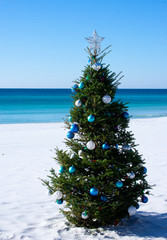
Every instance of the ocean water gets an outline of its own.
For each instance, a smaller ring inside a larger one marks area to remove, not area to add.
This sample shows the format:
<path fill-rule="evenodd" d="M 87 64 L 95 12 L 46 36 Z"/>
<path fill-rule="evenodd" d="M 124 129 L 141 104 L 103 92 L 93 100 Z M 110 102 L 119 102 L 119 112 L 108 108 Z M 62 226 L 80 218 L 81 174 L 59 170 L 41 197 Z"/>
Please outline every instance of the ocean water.
<path fill-rule="evenodd" d="M 0 124 L 21 123 L 37 123 L 62 122 L 66 117 L 69 113 L 70 108 L 73 104 L 73 100 L 71 97 L 71 89 L 0 89 Z M 167 89 L 118 89 L 116 95 L 116 99 L 120 99 L 127 104 L 128 101 L 129 114 L 132 115 L 132 118 L 147 118 L 160 117 L 167 116 Z"/>

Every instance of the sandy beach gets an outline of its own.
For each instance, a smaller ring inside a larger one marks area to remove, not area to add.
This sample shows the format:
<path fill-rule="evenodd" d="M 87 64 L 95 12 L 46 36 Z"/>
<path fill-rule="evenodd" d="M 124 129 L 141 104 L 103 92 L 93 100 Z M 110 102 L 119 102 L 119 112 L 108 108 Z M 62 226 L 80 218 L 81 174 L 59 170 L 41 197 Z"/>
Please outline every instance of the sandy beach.
<path fill-rule="evenodd" d="M 167 181 L 166 171 L 167 167 L 167 149 L 166 145 L 167 133 L 167 117 L 163 118 L 141 119 L 132 119 L 130 122 L 130 130 L 134 133 L 140 154 L 142 154 L 146 162 L 146 166 L 148 170 L 148 175 L 147 179 L 150 185 L 154 185 L 147 204 L 142 203 L 136 215 L 122 225 L 105 229 L 103 228 L 98 231 L 81 228 L 71 227 L 66 224 L 66 220 L 63 215 L 59 213 L 59 207 L 54 201 L 54 196 L 47 196 L 47 189 L 42 184 L 39 178 L 45 178 L 52 167 L 58 171 L 59 167 L 54 160 L 54 149 L 57 145 L 59 149 L 65 149 L 64 139 L 66 135 L 66 131 L 63 123 L 29 124 L 0 124 L 0 161 L 1 165 L 0 170 L 0 240 L 7 240 L 12 239 L 17 240 L 21 239 L 28 240 L 64 240 L 68 238 L 68 240 L 76 239 L 79 240 L 83 239 L 87 240 L 98 239 L 131 239 L 137 240 L 142 239 L 167 239 L 167 193 L 166 189 Z"/>

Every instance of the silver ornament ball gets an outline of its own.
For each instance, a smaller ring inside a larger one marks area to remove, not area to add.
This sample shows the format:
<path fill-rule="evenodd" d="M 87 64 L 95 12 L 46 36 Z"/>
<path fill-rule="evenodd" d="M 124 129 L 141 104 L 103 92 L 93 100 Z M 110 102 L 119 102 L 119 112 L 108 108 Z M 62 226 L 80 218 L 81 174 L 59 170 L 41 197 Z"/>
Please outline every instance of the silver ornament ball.
<path fill-rule="evenodd" d="M 82 103 L 79 98 L 75 103 L 76 108 L 77 107 L 79 107 L 83 104 Z"/>
<path fill-rule="evenodd" d="M 103 95 L 102 101 L 106 104 L 110 103 L 111 101 L 111 97 L 109 95 L 105 95 L 104 97 Z"/>
<path fill-rule="evenodd" d="M 55 192 L 54 195 L 57 200 L 62 198 L 63 196 L 62 192 L 58 190 L 58 191 Z"/>
<path fill-rule="evenodd" d="M 95 149 L 95 144 L 92 140 L 88 142 L 87 143 L 86 145 L 89 150 L 91 150 Z"/>
<path fill-rule="evenodd" d="M 135 174 L 136 173 L 132 172 L 127 174 L 128 178 L 133 179 L 135 178 Z"/>
<path fill-rule="evenodd" d="M 96 64 L 95 62 L 92 66 L 93 69 L 97 71 L 101 68 L 101 64 L 97 62 Z"/>
<path fill-rule="evenodd" d="M 82 212 L 81 216 L 83 219 L 87 219 L 89 216 L 85 210 L 84 212 Z"/>

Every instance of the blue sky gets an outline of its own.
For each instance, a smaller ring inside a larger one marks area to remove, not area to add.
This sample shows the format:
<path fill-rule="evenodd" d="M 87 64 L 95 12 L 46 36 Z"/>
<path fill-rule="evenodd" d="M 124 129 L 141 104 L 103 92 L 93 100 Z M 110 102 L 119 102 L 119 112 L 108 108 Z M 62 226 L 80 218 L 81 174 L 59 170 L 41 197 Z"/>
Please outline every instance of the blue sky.
<path fill-rule="evenodd" d="M 87 54 L 84 50 L 88 45 L 84 37 L 90 37 L 96 28 L 98 35 L 106 38 L 101 45 L 103 49 L 112 43 L 112 52 L 104 58 L 103 62 L 110 65 L 110 69 L 118 74 L 121 70 L 125 76 L 121 81 L 120 88 L 167 88 L 167 0 L 70 0 L 0 0 L 0 88 L 69 88 L 73 84 L 72 81 L 82 75 L 82 71 L 88 62 Z"/>

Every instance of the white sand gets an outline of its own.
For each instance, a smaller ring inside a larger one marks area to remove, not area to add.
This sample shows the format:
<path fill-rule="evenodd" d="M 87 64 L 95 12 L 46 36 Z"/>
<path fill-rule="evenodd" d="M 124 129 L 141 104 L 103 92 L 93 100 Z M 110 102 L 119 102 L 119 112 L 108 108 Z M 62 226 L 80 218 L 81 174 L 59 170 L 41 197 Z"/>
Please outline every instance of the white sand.
<path fill-rule="evenodd" d="M 68 240 L 77 239 L 81 240 L 104 239 L 151 239 L 167 239 L 167 178 L 166 174 L 167 168 L 167 118 L 158 118 L 156 119 L 145 119 L 131 120 L 130 125 L 130 130 L 132 130 L 135 136 L 139 151 L 143 155 L 146 160 L 146 166 L 148 169 L 148 175 L 147 179 L 150 185 L 156 184 L 152 191 L 153 196 L 149 196 L 149 202 L 146 204 L 142 204 L 136 215 L 123 225 L 108 229 L 102 229 L 99 232 L 94 230 L 92 232 L 82 228 L 69 227 L 63 215 L 59 213 L 59 206 L 54 202 L 54 198 L 47 195 L 47 191 L 38 178 L 46 178 L 50 168 L 60 168 L 53 159 L 54 153 L 54 147 L 65 148 L 63 141 L 67 130 L 64 130 L 63 123 L 43 124 L 22 124 L 0 125 L 0 207 L 0 240 L 5 240 L 12 239 L 17 240 L 21 239 L 28 240 L 64 240 L 68 238 Z"/>

